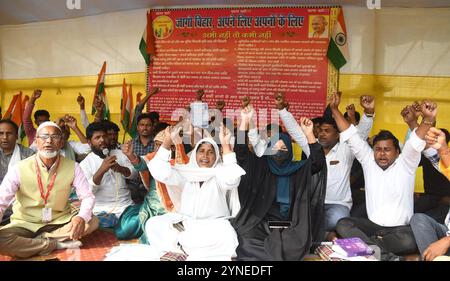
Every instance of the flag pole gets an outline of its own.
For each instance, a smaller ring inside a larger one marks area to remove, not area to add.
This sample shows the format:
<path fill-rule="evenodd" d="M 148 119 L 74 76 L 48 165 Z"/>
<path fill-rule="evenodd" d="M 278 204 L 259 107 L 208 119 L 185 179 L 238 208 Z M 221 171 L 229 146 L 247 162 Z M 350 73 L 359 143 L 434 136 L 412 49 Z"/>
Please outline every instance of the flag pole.
<path fill-rule="evenodd" d="M 127 131 L 125 131 L 123 137 L 122 143 L 123 145 L 125 141 L 125 137 L 127 133 Z"/>
<path fill-rule="evenodd" d="M 339 90 L 340 76 L 340 69 L 338 69 L 337 72 L 337 91 L 336 92 L 340 91 Z"/>

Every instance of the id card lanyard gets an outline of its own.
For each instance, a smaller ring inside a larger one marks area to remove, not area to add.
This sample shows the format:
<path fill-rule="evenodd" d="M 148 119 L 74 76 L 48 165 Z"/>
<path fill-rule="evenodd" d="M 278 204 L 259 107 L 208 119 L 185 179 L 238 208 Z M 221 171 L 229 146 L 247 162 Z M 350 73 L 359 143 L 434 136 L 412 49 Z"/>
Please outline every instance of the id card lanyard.
<path fill-rule="evenodd" d="M 59 158 L 57 161 L 54 174 L 52 176 L 48 185 L 47 186 L 47 191 L 44 195 L 44 191 L 41 174 L 39 167 L 39 165 L 37 160 L 36 158 L 35 163 L 36 170 L 38 185 L 39 189 L 41 198 L 44 200 L 44 207 L 42 210 L 42 222 L 44 223 L 48 223 L 52 221 L 52 209 L 46 207 L 48 199 L 50 193 L 53 188 L 57 174 L 57 170 L 59 165 Z"/>

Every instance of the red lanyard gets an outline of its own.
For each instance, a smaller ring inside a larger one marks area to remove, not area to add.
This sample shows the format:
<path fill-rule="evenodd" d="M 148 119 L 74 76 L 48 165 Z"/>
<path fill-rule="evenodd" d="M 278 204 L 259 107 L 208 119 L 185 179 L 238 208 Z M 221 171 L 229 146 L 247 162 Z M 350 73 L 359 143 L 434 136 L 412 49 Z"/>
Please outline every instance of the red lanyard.
<path fill-rule="evenodd" d="M 44 201 L 44 207 L 47 203 L 47 201 L 51 191 L 54 185 L 55 180 L 57 175 L 57 171 L 59 164 L 59 159 L 58 157 L 57 162 L 55 167 L 55 171 L 47 187 L 47 191 L 45 195 L 44 193 L 43 186 L 42 182 L 41 175 L 37 159 L 36 159 L 35 163 L 36 171 L 37 175 L 38 185 L 40 192 L 41 197 Z"/>

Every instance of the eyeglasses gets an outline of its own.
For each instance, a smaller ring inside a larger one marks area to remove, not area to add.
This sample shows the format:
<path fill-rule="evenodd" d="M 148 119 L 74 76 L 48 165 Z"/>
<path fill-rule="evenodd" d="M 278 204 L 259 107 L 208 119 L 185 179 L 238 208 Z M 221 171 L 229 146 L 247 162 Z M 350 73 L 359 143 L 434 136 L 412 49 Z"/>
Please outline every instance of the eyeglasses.
<path fill-rule="evenodd" d="M 37 137 L 43 140 L 46 140 L 50 138 L 52 140 L 50 141 L 56 140 L 60 140 L 62 137 L 63 136 L 59 134 L 55 135 L 51 135 L 45 134 L 43 135 L 38 135 Z"/>

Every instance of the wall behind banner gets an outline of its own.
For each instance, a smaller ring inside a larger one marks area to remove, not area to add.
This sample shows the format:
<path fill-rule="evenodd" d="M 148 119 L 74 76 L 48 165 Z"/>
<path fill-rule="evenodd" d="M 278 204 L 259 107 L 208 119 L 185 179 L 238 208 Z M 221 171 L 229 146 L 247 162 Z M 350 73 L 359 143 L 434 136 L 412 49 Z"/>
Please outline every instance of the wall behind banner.
<path fill-rule="evenodd" d="M 105 83 L 111 110 L 113 121 L 118 122 L 122 80 L 126 77 L 127 83 L 133 84 L 133 95 L 145 88 L 145 64 L 138 50 L 138 45 L 145 27 L 145 9 L 72 19 L 13 26 L 0 26 L 0 83 L 1 105 L 4 112 L 12 99 L 12 95 L 21 90 L 29 96 L 35 88 L 43 88 L 43 97 L 37 102 L 36 109 L 47 108 L 54 118 L 67 113 L 80 117 L 76 97 L 80 91 L 86 98 L 86 110 L 89 116 L 97 75 L 103 62 L 107 61 L 107 74 Z M 429 98 L 438 101 L 439 109 L 438 126 L 450 128 L 450 115 L 444 114 L 450 110 L 450 54 L 448 50 L 450 41 L 450 9 L 408 9 L 384 8 L 377 10 L 348 6 L 344 6 L 345 19 L 349 35 L 350 61 L 341 71 L 340 88 L 344 94 L 342 110 L 347 103 L 359 104 L 358 97 L 362 94 L 374 94 L 377 98 L 377 115 L 372 133 L 376 133 L 382 128 L 390 129 L 403 141 L 406 130 L 399 113 L 403 106 L 415 100 Z"/>

